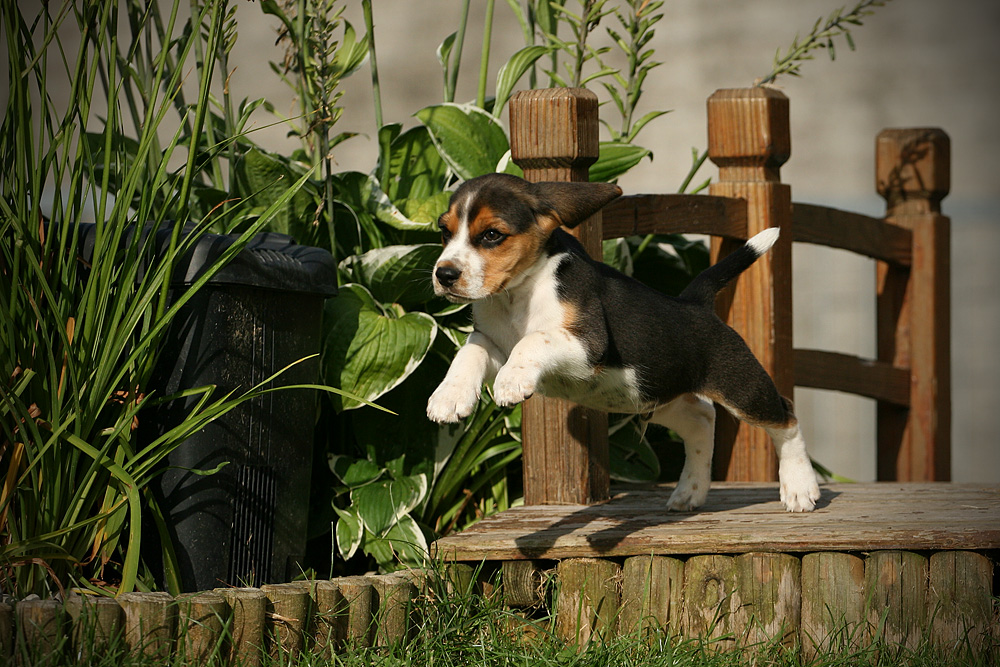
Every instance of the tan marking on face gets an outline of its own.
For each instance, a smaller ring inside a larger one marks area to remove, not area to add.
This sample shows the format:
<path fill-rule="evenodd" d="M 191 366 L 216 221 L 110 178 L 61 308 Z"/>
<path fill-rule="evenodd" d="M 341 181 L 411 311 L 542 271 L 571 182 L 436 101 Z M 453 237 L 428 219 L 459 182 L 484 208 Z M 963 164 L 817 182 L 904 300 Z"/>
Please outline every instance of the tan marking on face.
<path fill-rule="evenodd" d="M 539 225 L 545 233 L 550 234 L 562 225 L 561 219 L 557 216 L 559 215 L 539 215 L 536 219 Z"/>
<path fill-rule="evenodd" d="M 548 234 L 541 227 L 535 227 L 524 233 L 514 233 L 510 227 L 488 207 L 483 207 L 474 220 L 469 222 L 469 239 L 478 239 L 487 229 L 494 229 L 507 236 L 498 246 L 477 248 L 484 261 L 483 287 L 491 294 L 501 291 L 517 276 L 537 261 Z"/>
<path fill-rule="evenodd" d="M 505 234 L 510 232 L 508 226 L 504 223 L 503 219 L 499 216 L 488 206 L 481 206 L 475 218 L 469 221 L 469 231 L 470 239 L 474 239 L 488 229 L 493 228 Z"/>
<path fill-rule="evenodd" d="M 439 217 L 439 223 L 443 224 L 449 235 L 454 236 L 458 230 L 459 221 L 457 213 L 454 206 Z"/>

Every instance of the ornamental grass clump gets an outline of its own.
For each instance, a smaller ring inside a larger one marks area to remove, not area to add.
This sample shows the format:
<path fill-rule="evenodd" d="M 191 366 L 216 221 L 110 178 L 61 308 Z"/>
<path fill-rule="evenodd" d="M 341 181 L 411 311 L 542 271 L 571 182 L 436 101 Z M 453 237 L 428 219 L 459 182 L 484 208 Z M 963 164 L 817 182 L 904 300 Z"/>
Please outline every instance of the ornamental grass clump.
<path fill-rule="evenodd" d="M 188 436 L 262 390 L 263 385 L 220 397 L 210 386 L 185 392 L 196 401 L 184 420 L 151 442 L 139 442 L 135 432 L 150 406 L 170 398 L 150 392 L 149 383 L 164 332 L 186 302 L 295 196 L 295 183 L 247 221 L 245 202 L 231 200 L 224 189 L 229 151 L 241 141 L 245 107 L 235 112 L 227 91 L 218 98 L 226 72 L 220 67 L 235 37 L 234 16 L 224 1 L 192 5 L 194 16 L 182 20 L 180 0 L 161 11 L 161 3 L 2 3 L 0 15 L 11 85 L 0 128 L 0 406 L 0 588 L 5 595 L 50 594 L 74 584 L 118 593 L 151 585 L 139 553 L 157 532 L 166 537 L 164 517 L 148 488 L 166 455 Z M 226 231 L 242 223 L 243 235 L 187 292 L 169 293 L 172 265 L 210 229 Z M 170 539 L 162 539 L 167 589 L 178 590 Z M 153 253 L 154 234 L 136 233 L 147 223 L 171 232 L 165 250 Z M 84 253 L 82 224 L 93 222 Z"/>

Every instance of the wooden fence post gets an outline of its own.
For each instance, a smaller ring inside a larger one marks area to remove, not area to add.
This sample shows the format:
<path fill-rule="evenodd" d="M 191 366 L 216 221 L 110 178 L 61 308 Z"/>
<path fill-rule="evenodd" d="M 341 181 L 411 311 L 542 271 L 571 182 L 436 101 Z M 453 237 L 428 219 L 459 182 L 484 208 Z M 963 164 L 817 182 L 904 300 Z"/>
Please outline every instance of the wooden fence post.
<path fill-rule="evenodd" d="M 782 232 L 778 243 L 718 297 L 717 306 L 720 316 L 739 332 L 772 378 L 781 394 L 791 399 L 794 390 L 791 295 L 791 187 L 780 182 L 780 166 L 790 157 L 789 99 L 776 90 L 758 87 L 717 91 L 708 98 L 708 154 L 719 169 L 719 182 L 711 186 L 709 194 L 746 199 L 747 203 L 747 237 L 771 227 L 781 227 Z M 739 422 L 720 409 L 717 428 L 713 475 L 717 479 L 736 481 L 768 481 L 777 479 L 777 458 L 769 438 L 763 430 Z M 711 258 L 714 263 L 741 245 L 743 240 L 712 238 Z"/>
<path fill-rule="evenodd" d="M 101 596 L 73 595 L 66 600 L 66 609 L 74 625 L 72 633 L 74 650 L 81 661 L 85 662 L 104 654 L 108 648 L 121 638 L 124 625 L 123 619 L 124 613 L 122 608 L 115 599 Z"/>
<path fill-rule="evenodd" d="M 256 667 L 261 664 L 264 647 L 264 636 L 267 607 L 267 597 L 262 590 L 255 588 L 217 588 L 213 590 L 226 600 L 230 608 L 229 655 L 231 662 L 246 667 Z"/>
<path fill-rule="evenodd" d="M 66 633 L 66 617 L 63 603 L 57 600 L 47 599 L 34 599 L 19 601 L 16 606 L 16 627 L 18 648 L 15 663 L 24 667 L 42 663 L 47 660 L 54 662 L 57 657 L 65 653 Z"/>
<path fill-rule="evenodd" d="M 676 558 L 652 555 L 631 557 L 625 560 L 622 571 L 621 611 L 619 621 L 619 632 L 623 635 L 637 632 L 645 638 L 650 637 L 649 630 L 663 630 L 670 636 L 679 636 L 682 623 L 684 562 Z"/>
<path fill-rule="evenodd" d="M 523 403 L 522 425 L 525 504 L 591 504 L 607 499 L 609 495 L 607 415 L 561 400 L 536 396 Z M 530 181 L 587 181 L 590 166 L 599 155 L 597 97 L 585 89 L 559 88 L 542 90 L 518 91 L 509 104 L 512 160 L 524 170 L 525 178 Z M 578 237 L 593 257 L 600 259 L 603 255 L 600 213 L 570 232 Z"/>
<path fill-rule="evenodd" d="M 557 566 L 559 589 L 556 607 L 555 633 L 565 642 L 582 646 L 597 638 L 610 639 L 615 630 L 621 603 L 619 584 L 621 569 L 618 564 L 610 560 L 589 558 L 573 558 L 560 561 Z"/>
<path fill-rule="evenodd" d="M 183 594 L 177 598 L 178 610 L 178 647 L 187 664 L 207 664 L 213 659 L 217 661 L 224 655 L 224 632 L 228 623 L 229 607 L 224 597 L 212 591 Z"/>
<path fill-rule="evenodd" d="M 311 608 L 311 600 L 307 583 L 294 582 L 283 584 L 265 584 L 261 588 L 268 600 L 271 644 L 270 649 L 272 657 L 286 656 L 294 661 L 304 648 L 308 633 Z"/>
<path fill-rule="evenodd" d="M 117 598 L 124 611 L 126 644 L 131 651 L 153 660 L 165 660 L 174 650 L 177 624 L 177 606 L 173 598 L 165 592 L 133 592 L 122 594 Z"/>
<path fill-rule="evenodd" d="M 865 624 L 864 593 L 865 568 L 863 559 L 852 554 L 833 552 L 819 552 L 805 555 L 802 560 L 801 588 L 802 592 L 801 627 L 800 638 L 804 659 L 811 660 L 821 651 L 832 651 L 857 650 L 861 645 L 861 634 Z"/>
<path fill-rule="evenodd" d="M 871 630 L 889 644 L 915 649 L 928 634 L 926 621 L 928 582 L 928 559 L 924 555 L 903 551 L 876 551 L 867 556 L 865 568 L 865 585 L 868 623 Z"/>
<path fill-rule="evenodd" d="M 877 319 L 878 359 L 910 370 L 910 409 L 881 402 L 878 407 L 878 445 L 877 474 L 879 480 L 919 481 L 942 481 L 950 479 L 951 396 L 950 359 L 950 220 L 940 213 L 940 203 L 950 190 L 950 139 L 940 129 L 888 129 L 879 134 L 876 141 L 876 186 L 887 203 L 886 221 L 912 231 L 912 265 L 908 268 L 877 263 Z"/>

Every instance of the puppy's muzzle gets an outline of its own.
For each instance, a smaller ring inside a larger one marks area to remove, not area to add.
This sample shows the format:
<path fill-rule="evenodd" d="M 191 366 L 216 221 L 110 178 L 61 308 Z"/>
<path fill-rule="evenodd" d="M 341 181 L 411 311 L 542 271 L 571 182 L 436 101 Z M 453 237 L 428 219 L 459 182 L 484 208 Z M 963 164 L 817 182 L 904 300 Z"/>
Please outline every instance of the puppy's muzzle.
<path fill-rule="evenodd" d="M 435 277 L 440 285 L 445 288 L 450 288 L 458 281 L 461 276 L 461 271 L 453 266 L 446 265 L 437 267 L 435 271 Z"/>

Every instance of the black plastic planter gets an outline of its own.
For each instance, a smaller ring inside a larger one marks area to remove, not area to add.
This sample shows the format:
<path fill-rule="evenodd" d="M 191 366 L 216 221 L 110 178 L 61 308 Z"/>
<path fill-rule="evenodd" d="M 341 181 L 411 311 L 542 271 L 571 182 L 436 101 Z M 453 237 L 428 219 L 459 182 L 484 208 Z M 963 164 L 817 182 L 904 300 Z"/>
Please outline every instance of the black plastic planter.
<path fill-rule="evenodd" d="M 254 585 L 285 580 L 298 573 L 305 545 L 317 393 L 310 390 L 291 389 L 266 394 L 243 403 L 183 442 L 168 458 L 166 469 L 153 485 L 165 514 L 178 560 L 182 585 L 185 591 L 205 590 L 222 585 Z M 287 235 L 260 233 L 186 303 L 168 329 L 150 388 L 162 397 L 190 388 L 217 385 L 213 400 L 231 391 L 243 393 L 287 366 L 319 352 L 323 301 L 336 293 L 336 268 L 332 255 L 321 249 L 298 245 Z M 171 283 L 172 299 L 187 290 L 234 242 L 234 238 L 209 233 L 176 265 Z M 140 412 L 139 440 L 147 443 L 184 420 L 198 397 L 175 401 Z M 270 386 L 316 383 L 320 363 L 315 356 L 284 371 Z M 161 229 L 156 242 L 161 252 L 170 234 Z M 212 475 L 197 474 L 227 463 Z M 143 539 L 153 537 L 151 524 Z"/>

